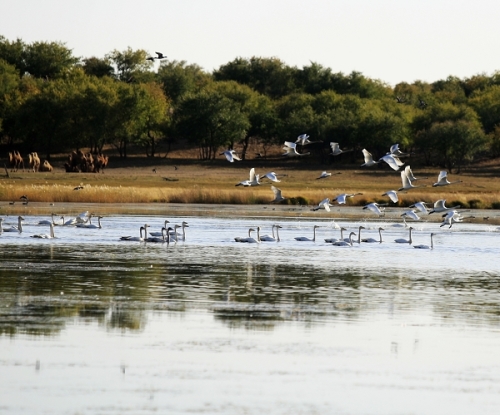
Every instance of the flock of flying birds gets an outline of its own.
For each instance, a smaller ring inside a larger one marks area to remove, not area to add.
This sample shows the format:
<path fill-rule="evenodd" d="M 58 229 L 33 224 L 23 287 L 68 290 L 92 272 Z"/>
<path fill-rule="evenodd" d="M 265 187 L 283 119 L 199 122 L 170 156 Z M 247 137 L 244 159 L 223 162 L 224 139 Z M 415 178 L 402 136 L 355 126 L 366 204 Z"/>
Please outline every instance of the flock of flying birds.
<path fill-rule="evenodd" d="M 398 144 L 394 144 L 384 156 L 376 160 L 368 150 L 362 149 L 364 160 L 362 167 L 371 167 L 383 162 L 396 171 L 400 171 L 402 186 L 396 190 L 389 190 L 381 195 L 388 197 L 394 204 L 399 201 L 398 193 L 407 191 L 423 186 L 415 184 L 418 180 L 429 179 L 426 177 L 415 177 L 410 166 L 405 164 L 401 159 L 411 155 L 401 151 Z M 447 226 L 452 227 L 454 223 L 462 222 L 466 218 L 458 210 L 460 206 L 447 207 L 445 199 L 440 199 L 432 205 L 424 201 L 420 201 L 409 206 L 401 215 L 406 226 L 406 218 L 416 221 L 421 219 L 420 214 L 428 215 L 434 213 L 441 213 L 443 220 L 440 227 Z M 286 157 L 295 157 L 308 156 L 310 152 L 302 152 L 302 147 L 318 141 L 309 141 L 309 135 L 303 134 L 298 136 L 295 142 L 285 141 L 282 155 Z M 255 169 L 251 168 L 248 180 L 241 181 L 236 186 L 250 187 L 261 185 L 260 180 L 267 179 L 273 182 L 281 182 L 275 172 L 269 172 L 261 176 L 255 173 Z M 322 209 L 329 211 L 335 201 L 339 205 L 346 204 L 347 199 L 363 194 L 359 193 L 348 194 L 344 193 L 337 195 L 334 199 L 327 198 L 318 203 L 319 204 L 311 209 L 315 211 Z M 250 230 L 248 238 L 235 238 L 237 242 L 251 242 L 268 240 L 269 236 L 260 236 L 260 228 Z M 433 187 L 446 186 L 461 182 L 461 180 L 449 181 L 447 171 L 440 171 L 437 181 L 432 185 Z M 368 210 L 382 217 L 388 203 L 382 204 L 373 202 L 363 206 L 363 209 Z M 241 159 L 234 150 L 227 150 L 219 154 L 225 156 L 229 162 L 240 161 Z M 336 156 L 351 151 L 341 149 L 339 143 L 330 142 L 331 155 Z M 271 184 L 274 195 L 273 203 L 278 203 L 285 200 L 280 189 Z M 341 240 L 325 240 L 336 244 L 352 244 L 352 237 L 357 234 L 353 232 L 348 239 L 341 236 Z M 416 248 L 433 248 L 432 238 L 435 234 L 431 234 L 431 245 L 412 245 Z M 325 171 L 316 179 L 326 179 L 333 174 Z M 316 225 L 313 238 L 294 238 L 298 240 L 309 240 L 314 241 L 316 236 Z M 405 239 L 404 243 L 412 244 L 411 231 L 414 228 L 410 227 L 409 239 Z M 376 242 L 361 239 L 360 235 L 362 227 L 358 231 L 358 242 Z M 273 240 L 279 240 L 279 235 L 274 237 L 274 228 L 278 234 L 279 226 L 273 227 Z M 257 231 L 257 239 L 251 237 L 250 233 Z M 401 243 L 401 239 L 394 241 Z M 382 240 L 381 232 L 379 243 Z"/>

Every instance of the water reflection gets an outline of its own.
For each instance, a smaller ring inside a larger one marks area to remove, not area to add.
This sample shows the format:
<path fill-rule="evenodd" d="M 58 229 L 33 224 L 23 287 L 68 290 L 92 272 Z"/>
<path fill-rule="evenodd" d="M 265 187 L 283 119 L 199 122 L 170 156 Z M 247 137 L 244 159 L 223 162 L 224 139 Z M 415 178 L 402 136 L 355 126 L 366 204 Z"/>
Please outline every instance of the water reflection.
<path fill-rule="evenodd" d="M 124 244 L 118 242 L 114 232 L 112 238 L 102 234 L 99 243 L 68 238 L 46 244 L 27 244 L 26 239 L 2 245 L 3 255 L 0 271 L 0 333 L 11 336 L 21 333 L 32 335 L 51 335 L 63 330 L 67 321 L 77 318 L 84 323 L 94 321 L 110 330 L 141 331 L 147 323 L 146 310 L 170 307 L 177 310 L 201 307 L 213 312 L 216 319 L 231 327 L 270 329 L 281 322 L 295 320 L 312 323 L 325 318 L 361 319 L 367 316 L 410 312 L 418 308 L 439 318 L 476 320 L 486 324 L 498 324 L 500 311 L 496 296 L 500 287 L 499 274 L 493 271 L 465 273 L 448 261 L 436 250 L 419 262 L 412 250 L 386 244 L 342 250 L 320 243 L 303 245 L 303 249 L 288 243 L 243 247 L 217 235 L 202 244 L 198 241 L 166 245 Z M 483 254 L 487 265 L 489 256 L 499 253 L 488 246 Z M 212 221 L 206 232 L 219 228 Z M 414 266 L 404 259 L 404 255 L 414 260 Z M 391 258 L 392 264 L 386 265 L 387 258 Z"/>

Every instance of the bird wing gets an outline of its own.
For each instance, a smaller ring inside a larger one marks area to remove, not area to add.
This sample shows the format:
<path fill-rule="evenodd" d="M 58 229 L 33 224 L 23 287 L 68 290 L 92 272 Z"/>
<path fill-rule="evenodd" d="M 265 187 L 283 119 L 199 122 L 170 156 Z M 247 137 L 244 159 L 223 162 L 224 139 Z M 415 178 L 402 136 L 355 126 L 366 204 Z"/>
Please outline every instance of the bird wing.
<path fill-rule="evenodd" d="M 234 151 L 232 151 L 230 152 L 233 160 L 241 161 L 241 158 L 234 153 Z"/>
<path fill-rule="evenodd" d="M 345 194 L 341 194 L 339 195 L 334 199 L 340 204 L 344 204 L 346 203 L 346 199 L 347 195 Z"/>
<path fill-rule="evenodd" d="M 374 161 L 371 153 L 369 152 L 365 149 L 362 150 L 362 151 L 364 158 L 365 163 L 373 163 Z"/>
<path fill-rule="evenodd" d="M 339 144 L 334 142 L 330 142 L 330 145 L 332 150 L 332 154 L 334 154 L 334 155 L 339 153 L 340 151 Z"/>
<path fill-rule="evenodd" d="M 267 178 L 271 180 L 272 181 L 276 182 L 280 182 L 277 177 L 275 173 L 273 172 L 269 172 L 264 175 L 263 178 Z"/>
<path fill-rule="evenodd" d="M 250 182 L 255 181 L 255 170 L 256 169 L 252 168 L 250 170 L 249 176 L 249 180 Z"/>
<path fill-rule="evenodd" d="M 412 188 L 411 187 L 412 185 L 410 180 L 407 174 L 406 173 L 406 169 L 405 171 L 401 171 L 402 187 L 404 189 Z"/>
<path fill-rule="evenodd" d="M 284 144 L 285 146 L 290 148 L 295 149 L 297 144 L 293 142 L 285 141 Z"/>
<path fill-rule="evenodd" d="M 391 200 L 393 203 L 397 203 L 399 199 L 398 198 L 397 192 L 393 190 L 385 192 L 382 196 L 388 196 Z"/>
<path fill-rule="evenodd" d="M 438 176 L 438 183 L 441 182 L 446 182 L 447 176 L 447 172 L 445 171 L 440 171 L 439 175 Z"/>
<path fill-rule="evenodd" d="M 397 171 L 400 167 L 397 162 L 395 157 L 389 154 L 384 156 L 379 160 L 381 160 L 387 163 L 392 169 Z"/>
<path fill-rule="evenodd" d="M 224 154 L 226 158 L 229 162 L 234 162 L 233 154 L 229 151 L 224 151 Z"/>
<path fill-rule="evenodd" d="M 393 154 L 399 152 L 399 144 L 393 144 L 390 148 L 390 154 Z"/>

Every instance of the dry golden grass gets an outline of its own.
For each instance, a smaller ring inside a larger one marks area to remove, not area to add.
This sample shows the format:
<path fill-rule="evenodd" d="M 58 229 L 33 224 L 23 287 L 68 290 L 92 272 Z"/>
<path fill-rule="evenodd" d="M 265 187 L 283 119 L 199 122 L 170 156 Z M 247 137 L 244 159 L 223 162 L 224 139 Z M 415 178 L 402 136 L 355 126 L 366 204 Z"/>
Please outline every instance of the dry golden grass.
<path fill-rule="evenodd" d="M 66 173 L 60 168 L 52 173 L 11 172 L 0 180 L 0 201 L 18 201 L 21 195 L 27 195 L 32 202 L 95 203 L 193 203 L 216 204 L 268 204 L 274 197 L 270 189 L 271 182 L 265 179 L 261 181 L 261 186 L 248 188 L 234 185 L 248 178 L 250 167 L 254 167 L 261 175 L 274 170 L 281 179 L 281 183 L 271 183 L 281 189 L 289 204 L 304 204 L 313 205 L 327 197 L 331 199 L 341 193 L 364 193 L 348 201 L 352 205 L 363 205 L 372 201 L 387 202 L 388 198 L 381 195 L 388 190 L 397 190 L 401 185 L 400 174 L 389 169 L 364 169 L 358 168 L 337 170 L 331 166 L 327 168 L 333 175 L 326 179 L 317 180 L 322 168 L 311 169 L 307 163 L 292 161 L 255 160 L 229 164 L 222 161 L 197 163 L 192 160 L 181 162 L 175 170 L 170 159 L 133 158 L 114 167 L 112 163 L 105 174 L 77 173 Z M 405 206 L 421 200 L 432 202 L 439 199 L 446 199 L 448 204 L 459 204 L 464 207 L 488 209 L 500 207 L 500 188 L 497 175 L 490 170 L 484 171 L 478 170 L 451 175 L 450 180 L 462 180 L 463 182 L 444 187 L 431 187 L 437 178 L 439 169 L 414 169 L 415 175 L 430 178 L 415 182 L 425 186 L 400 194 L 400 201 L 396 206 Z M 73 190 L 81 185 L 83 189 Z"/>

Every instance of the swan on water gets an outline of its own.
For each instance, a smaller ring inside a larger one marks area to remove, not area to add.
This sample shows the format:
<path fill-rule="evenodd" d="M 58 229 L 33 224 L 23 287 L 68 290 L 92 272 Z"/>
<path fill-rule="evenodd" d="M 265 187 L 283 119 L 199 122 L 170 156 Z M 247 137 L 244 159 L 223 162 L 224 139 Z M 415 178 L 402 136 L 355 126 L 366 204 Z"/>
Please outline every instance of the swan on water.
<path fill-rule="evenodd" d="M 261 230 L 260 226 L 257 226 L 256 230 L 257 234 L 257 238 L 249 237 L 247 241 L 245 242 L 250 243 L 260 243 L 260 230 Z"/>
<path fill-rule="evenodd" d="M 367 238 L 361 239 L 361 242 L 368 243 L 382 243 L 382 231 L 385 229 L 381 227 L 378 228 L 379 236 L 379 240 L 372 238 Z"/>
<path fill-rule="evenodd" d="M 413 228 L 411 227 L 409 227 L 409 239 L 399 238 L 394 240 L 394 242 L 404 244 L 402 243 L 412 244 L 412 232 Z"/>
<path fill-rule="evenodd" d="M 451 182 L 450 182 L 447 177 L 447 172 L 445 171 L 440 171 L 437 182 L 433 184 L 433 187 L 450 185 L 456 183 L 461 183 L 462 181 L 463 180 L 459 180 Z"/>
<path fill-rule="evenodd" d="M 140 227 L 140 235 L 139 237 L 125 236 L 120 237 L 120 240 L 127 241 L 133 241 L 140 242 L 144 242 L 144 239 L 147 235 L 147 228 L 150 225 L 146 224 L 145 225 Z M 144 231 L 144 235 L 143 237 L 143 233 Z"/>
<path fill-rule="evenodd" d="M 38 225 L 48 225 L 52 224 L 55 226 L 61 225 L 61 223 L 59 223 L 55 222 L 54 217 L 57 216 L 53 213 L 51 213 L 51 220 L 42 220 L 38 222 Z M 61 216 L 60 218 L 62 219 L 62 224 L 64 224 L 64 217 Z"/>
<path fill-rule="evenodd" d="M 375 161 L 373 158 L 372 154 L 365 149 L 362 150 L 362 151 L 364 159 L 364 163 L 360 166 L 364 167 L 362 166 L 370 167 L 375 165 L 379 163 L 381 161 Z"/>
<path fill-rule="evenodd" d="M 433 236 L 436 234 L 432 233 L 430 234 L 431 242 L 431 246 L 423 244 L 417 245 L 413 245 L 414 248 L 419 249 L 433 249 Z"/>
<path fill-rule="evenodd" d="M 337 241 L 331 244 L 334 246 L 351 246 L 352 248 L 353 244 L 352 237 L 357 235 L 356 234 L 355 232 L 351 232 L 349 235 L 349 240 L 347 243 L 344 239 L 344 241 Z"/>
<path fill-rule="evenodd" d="M 233 162 L 236 160 L 241 162 L 241 158 L 237 156 L 235 150 L 231 150 L 226 150 L 218 154 L 220 155 L 224 155 L 228 161 L 232 163 Z"/>
<path fill-rule="evenodd" d="M 236 237 L 234 238 L 236 242 L 248 243 L 250 239 L 254 239 L 251 237 L 251 233 L 256 231 L 255 230 L 254 228 L 249 228 L 248 233 L 248 237 Z"/>
<path fill-rule="evenodd" d="M 104 217 L 100 216 L 97 216 L 98 221 L 98 225 L 91 223 L 90 217 L 89 219 L 89 223 L 82 226 L 79 226 L 88 229 L 102 229 L 101 219 Z"/>
<path fill-rule="evenodd" d="M 149 235 L 153 237 L 161 237 L 163 234 L 163 228 L 167 229 L 167 224 L 170 223 L 169 220 L 165 220 L 164 222 L 164 226 L 162 227 L 161 231 L 159 231 L 149 232 Z"/>
<path fill-rule="evenodd" d="M 340 230 L 340 237 L 339 239 L 335 238 L 327 238 L 323 240 L 328 243 L 333 243 L 335 242 L 344 240 L 343 231 L 346 231 L 347 229 L 343 227 L 341 227 Z"/>
<path fill-rule="evenodd" d="M 22 222 L 24 219 L 24 217 L 20 216 L 18 216 L 18 222 L 17 226 L 13 225 L 8 228 L 4 228 L 3 231 L 6 232 L 15 232 L 22 233 L 23 229 L 22 226 Z"/>
<path fill-rule="evenodd" d="M 294 239 L 297 241 L 304 241 L 315 242 L 316 238 L 316 229 L 320 227 L 319 225 L 314 225 L 313 228 L 313 237 L 312 239 L 307 237 L 301 236 L 303 237 L 295 237 Z"/>
<path fill-rule="evenodd" d="M 259 179 L 259 175 L 257 174 L 255 174 L 255 170 L 253 167 L 251 170 L 250 168 L 249 179 L 250 180 L 246 180 L 242 181 L 235 185 L 236 186 L 243 186 L 247 187 L 252 186 L 256 186 L 260 185 Z"/>
<path fill-rule="evenodd" d="M 51 223 L 49 223 L 50 229 L 50 234 L 39 234 L 31 235 L 32 238 L 48 239 L 52 239 L 55 238 L 54 229 L 54 225 Z"/>
<path fill-rule="evenodd" d="M 282 196 L 282 192 L 281 189 L 274 187 L 276 186 L 271 185 L 271 190 L 272 190 L 274 194 L 274 199 L 270 202 L 273 203 L 279 203 L 286 199 L 286 198 Z"/>
<path fill-rule="evenodd" d="M 186 232 L 185 228 L 189 227 L 188 223 L 184 220 L 181 225 L 174 225 L 174 229 L 169 231 L 170 232 L 171 240 L 176 242 L 180 240 L 186 241 Z M 179 234 L 176 230 L 180 228 L 182 229 L 182 234 Z"/>
<path fill-rule="evenodd" d="M 272 236 L 268 235 L 266 235 L 260 236 L 260 241 L 263 242 L 280 242 L 279 231 L 280 228 L 282 228 L 282 226 L 274 224 L 272 226 Z M 275 236 L 274 229 L 276 229 L 276 234 Z"/>

